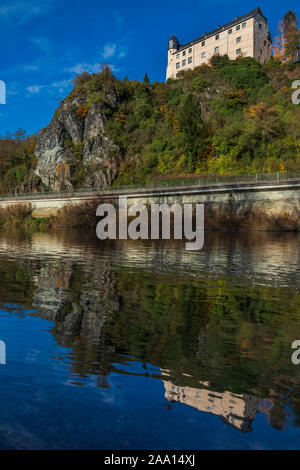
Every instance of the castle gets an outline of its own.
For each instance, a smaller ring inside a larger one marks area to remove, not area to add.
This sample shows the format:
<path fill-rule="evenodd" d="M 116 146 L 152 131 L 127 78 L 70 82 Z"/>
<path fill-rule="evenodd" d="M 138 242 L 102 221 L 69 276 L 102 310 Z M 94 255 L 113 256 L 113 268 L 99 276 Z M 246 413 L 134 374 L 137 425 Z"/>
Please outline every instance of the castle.
<path fill-rule="evenodd" d="M 263 63 L 271 58 L 271 46 L 272 42 L 267 21 L 259 7 L 249 13 L 241 17 L 237 17 L 231 22 L 221 26 L 209 33 L 205 33 L 201 37 L 183 45 L 180 45 L 177 38 L 173 36 L 169 39 L 168 56 L 168 61 L 166 79 L 171 78 L 176 78 L 179 72 L 188 70 L 205 64 L 209 64 L 210 58 L 214 55 L 228 55 L 230 59 L 234 59 L 238 57 L 251 57 Z"/>

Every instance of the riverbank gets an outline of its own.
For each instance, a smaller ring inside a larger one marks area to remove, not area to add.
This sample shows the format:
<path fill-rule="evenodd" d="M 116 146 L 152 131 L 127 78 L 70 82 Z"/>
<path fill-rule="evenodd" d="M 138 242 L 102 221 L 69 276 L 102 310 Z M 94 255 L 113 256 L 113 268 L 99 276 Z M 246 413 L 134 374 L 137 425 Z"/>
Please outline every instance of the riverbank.
<path fill-rule="evenodd" d="M 31 206 L 27 204 L 17 204 L 9 206 L 5 208 L 0 208 L 0 227 L 8 229 L 14 227 L 20 227 L 35 230 L 47 230 L 50 226 L 50 219 L 48 218 L 33 217 Z"/>
<path fill-rule="evenodd" d="M 234 231 L 256 230 L 261 231 L 300 231 L 300 217 L 297 210 L 287 206 L 285 211 L 281 207 L 269 205 L 265 207 L 255 204 L 248 204 L 234 203 L 231 198 L 221 202 L 213 201 L 204 205 L 205 213 L 204 220 L 206 229 Z M 101 201 L 95 198 L 95 199 L 78 204 L 68 203 L 54 214 L 47 217 L 36 217 L 34 214 L 30 204 L 17 204 L 8 206 L 0 209 L 0 227 L 4 228 L 19 227 L 35 230 L 47 230 L 57 227 L 84 227 L 95 228 L 100 219 L 96 215 L 96 210 Z M 151 212 L 149 209 L 149 228 L 151 225 Z M 171 226 L 173 223 L 173 218 L 171 213 Z M 129 221 L 134 219 L 134 217 L 128 217 Z"/>

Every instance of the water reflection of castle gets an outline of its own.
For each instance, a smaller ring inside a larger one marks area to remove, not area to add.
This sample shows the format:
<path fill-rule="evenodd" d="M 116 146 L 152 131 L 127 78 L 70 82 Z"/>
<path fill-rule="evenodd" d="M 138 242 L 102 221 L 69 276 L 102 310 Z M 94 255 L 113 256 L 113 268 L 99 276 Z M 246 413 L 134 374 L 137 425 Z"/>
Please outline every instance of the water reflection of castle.
<path fill-rule="evenodd" d="M 179 402 L 193 407 L 201 411 L 206 412 L 220 416 L 227 424 L 231 425 L 245 433 L 251 431 L 251 423 L 256 416 L 259 402 L 259 398 L 248 394 L 239 395 L 228 392 L 219 393 L 211 391 L 207 389 L 201 389 L 189 387 L 183 387 L 177 386 L 170 382 L 163 381 L 165 389 L 165 396 L 168 401 Z"/>

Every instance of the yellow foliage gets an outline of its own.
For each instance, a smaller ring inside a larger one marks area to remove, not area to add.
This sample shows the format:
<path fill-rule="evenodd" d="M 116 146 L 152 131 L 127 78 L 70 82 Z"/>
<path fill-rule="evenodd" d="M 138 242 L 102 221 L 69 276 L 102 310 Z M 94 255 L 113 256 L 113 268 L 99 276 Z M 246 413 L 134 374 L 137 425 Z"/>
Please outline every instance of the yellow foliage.
<path fill-rule="evenodd" d="M 165 105 L 161 105 L 160 108 L 160 110 L 164 117 L 165 122 L 172 127 L 177 134 L 182 134 L 176 114 L 174 111 L 167 109 L 169 108 Z"/>
<path fill-rule="evenodd" d="M 125 123 L 126 119 L 126 115 L 121 113 L 117 114 L 116 113 L 115 120 L 123 124 Z"/>
<path fill-rule="evenodd" d="M 76 114 L 81 117 L 84 118 L 85 118 L 88 112 L 88 110 L 86 106 L 79 106 L 76 111 Z"/>
<path fill-rule="evenodd" d="M 251 118 L 255 119 L 259 121 L 265 121 L 269 118 L 274 117 L 278 114 L 276 108 L 272 107 L 273 108 L 268 108 L 267 104 L 263 102 L 260 103 L 256 105 L 250 105 L 247 109 L 244 109 L 245 116 Z"/>

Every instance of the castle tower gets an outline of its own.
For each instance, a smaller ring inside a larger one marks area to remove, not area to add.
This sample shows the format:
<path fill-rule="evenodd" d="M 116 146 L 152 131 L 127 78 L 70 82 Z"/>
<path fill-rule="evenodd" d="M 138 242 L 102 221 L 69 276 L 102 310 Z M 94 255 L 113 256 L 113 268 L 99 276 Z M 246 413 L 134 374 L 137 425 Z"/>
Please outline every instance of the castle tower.
<path fill-rule="evenodd" d="M 178 40 L 176 37 L 177 36 L 172 35 L 172 36 L 169 40 L 168 47 L 169 51 L 172 50 L 172 54 L 173 53 L 178 50 L 179 45 Z"/>
<path fill-rule="evenodd" d="M 167 77 L 171 76 L 171 72 L 173 68 L 173 60 L 175 60 L 175 54 L 179 48 L 179 44 L 178 40 L 176 36 L 172 35 L 168 42 L 168 60 L 167 73 Z"/>

